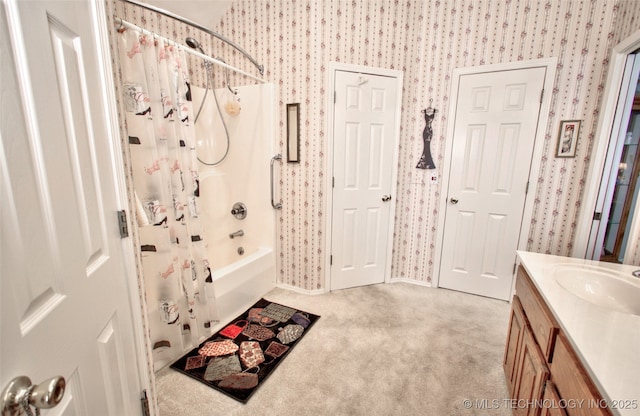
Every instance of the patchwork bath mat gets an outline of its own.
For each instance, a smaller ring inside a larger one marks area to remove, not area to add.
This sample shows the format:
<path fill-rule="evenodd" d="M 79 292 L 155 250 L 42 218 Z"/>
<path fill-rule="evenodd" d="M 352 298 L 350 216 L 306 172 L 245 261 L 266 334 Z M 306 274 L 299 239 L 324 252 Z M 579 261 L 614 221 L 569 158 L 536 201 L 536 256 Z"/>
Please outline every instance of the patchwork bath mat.
<path fill-rule="evenodd" d="M 311 328 L 320 316 L 262 299 L 208 339 L 172 364 L 172 368 L 232 397 L 244 404 L 265 380 L 287 356 L 292 349 Z"/>

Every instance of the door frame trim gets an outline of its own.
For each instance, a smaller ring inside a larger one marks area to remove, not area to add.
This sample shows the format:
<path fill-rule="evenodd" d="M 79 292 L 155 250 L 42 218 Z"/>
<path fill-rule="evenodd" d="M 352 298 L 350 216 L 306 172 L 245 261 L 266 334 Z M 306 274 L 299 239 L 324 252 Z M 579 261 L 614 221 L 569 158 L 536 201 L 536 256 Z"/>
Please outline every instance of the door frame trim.
<path fill-rule="evenodd" d="M 108 135 L 111 139 L 111 146 L 112 174 L 114 179 L 116 199 L 119 208 L 131 214 L 133 212 L 129 203 L 128 190 L 120 131 L 114 74 L 111 70 L 111 58 L 110 47 L 107 12 L 105 2 L 91 2 L 90 8 L 96 22 L 94 29 L 96 40 L 97 55 L 99 62 L 101 83 L 100 88 L 107 113 L 105 117 L 105 125 Z M 144 323 L 146 319 L 143 315 L 142 300 L 144 294 L 138 283 L 138 276 L 134 246 L 133 235 L 121 239 L 121 248 L 128 289 L 128 296 L 132 314 L 131 318 L 136 352 L 136 372 L 138 376 L 138 389 L 140 394 L 146 389 L 148 399 L 152 404 L 149 408 L 151 416 L 156 415 L 157 406 L 156 402 L 155 391 L 151 386 L 155 384 L 148 348 L 144 330 Z M 128 215 L 127 221 L 129 230 L 133 229 L 133 215 Z"/>
<path fill-rule="evenodd" d="M 600 196 L 602 186 L 601 184 L 605 171 L 610 175 L 614 152 L 608 152 L 612 134 L 620 128 L 620 120 L 616 118 L 616 109 L 624 76 L 626 63 L 628 55 L 640 48 L 640 29 L 623 40 L 614 47 L 611 54 L 607 80 L 601 106 L 602 110 L 591 155 L 592 160 L 584 189 L 584 196 L 581 202 L 581 209 L 578 215 L 572 253 L 572 257 L 591 259 L 594 253 L 596 239 L 591 237 L 593 233 L 597 234 L 600 227 L 601 221 L 593 220 L 593 213 L 602 208 L 604 196 Z"/>
<path fill-rule="evenodd" d="M 328 71 L 326 102 L 326 111 L 327 115 L 325 129 L 327 138 L 326 145 L 326 157 L 324 170 L 327 174 L 325 180 L 325 193 L 326 197 L 325 212 L 324 243 L 324 293 L 331 292 L 331 266 L 330 262 L 333 212 L 333 194 L 332 179 L 334 172 L 333 168 L 334 144 L 334 106 L 335 76 L 338 71 L 350 72 L 395 78 L 398 87 L 397 92 L 394 144 L 391 186 L 391 195 L 395 196 L 390 200 L 390 214 L 388 239 L 387 260 L 385 267 L 385 284 L 390 281 L 393 241 L 393 234 L 395 223 L 394 219 L 397 196 L 396 192 L 397 187 L 400 129 L 402 103 L 403 71 L 337 62 L 329 62 Z"/>
<path fill-rule="evenodd" d="M 518 250 L 526 249 L 531 223 L 523 220 L 531 217 L 534 209 L 534 201 L 538 186 L 537 176 L 539 174 L 544 147 L 546 131 L 556 131 L 552 128 L 548 129 L 549 116 L 553 87 L 556 75 L 557 57 L 546 58 L 463 68 L 455 68 L 452 72 L 446 133 L 445 138 L 452 138 L 454 130 L 457 101 L 460 79 L 464 75 L 472 75 L 490 72 L 526 69 L 545 67 L 546 71 L 543 87 L 545 92 L 542 99 L 528 179 L 530 185 L 525 198 L 525 203 L 518 242 Z M 432 282 L 434 287 L 439 287 L 440 271 L 443 250 L 445 215 L 449 189 L 449 181 L 453 146 L 452 139 L 448 139 L 446 143 L 444 158 L 446 165 L 443 169 L 442 176 L 442 189 L 440 199 L 436 238 L 436 249 L 434 259 Z M 516 255 L 514 252 L 514 264 Z"/>

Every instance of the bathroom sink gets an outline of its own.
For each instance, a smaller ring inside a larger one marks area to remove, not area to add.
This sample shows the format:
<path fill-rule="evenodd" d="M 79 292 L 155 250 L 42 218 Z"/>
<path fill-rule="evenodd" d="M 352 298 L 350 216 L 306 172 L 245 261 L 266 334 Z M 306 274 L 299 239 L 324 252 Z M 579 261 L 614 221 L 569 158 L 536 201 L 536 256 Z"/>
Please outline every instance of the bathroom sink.
<path fill-rule="evenodd" d="M 623 313 L 640 316 L 640 279 L 596 266 L 580 265 L 562 265 L 553 269 L 554 276 L 559 285 L 574 295 L 596 305 Z"/>

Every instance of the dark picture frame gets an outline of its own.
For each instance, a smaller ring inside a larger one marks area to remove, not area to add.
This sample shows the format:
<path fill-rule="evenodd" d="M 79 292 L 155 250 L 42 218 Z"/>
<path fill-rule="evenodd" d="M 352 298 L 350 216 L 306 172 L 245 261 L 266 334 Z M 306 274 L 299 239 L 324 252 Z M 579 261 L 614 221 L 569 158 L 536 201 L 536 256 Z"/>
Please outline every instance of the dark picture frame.
<path fill-rule="evenodd" d="M 563 120 L 560 124 L 558 135 L 558 139 L 556 151 L 556 157 L 561 158 L 572 158 L 576 156 L 577 141 L 578 141 L 581 120 Z"/>
<path fill-rule="evenodd" d="M 291 103 L 286 105 L 287 135 L 287 162 L 294 163 L 300 163 L 300 103 Z"/>

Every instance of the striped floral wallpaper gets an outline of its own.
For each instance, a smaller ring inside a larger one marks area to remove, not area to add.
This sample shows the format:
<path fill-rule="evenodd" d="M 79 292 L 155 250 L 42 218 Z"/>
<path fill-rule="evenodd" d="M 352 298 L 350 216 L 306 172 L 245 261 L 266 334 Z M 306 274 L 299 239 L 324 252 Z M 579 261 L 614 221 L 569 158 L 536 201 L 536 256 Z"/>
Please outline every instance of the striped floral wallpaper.
<path fill-rule="evenodd" d="M 618 16 L 616 19 L 616 29 L 614 32 L 614 40 L 613 44 L 615 45 L 624 39 L 640 29 L 640 3 L 636 0 L 620 0 L 617 5 L 618 11 L 617 9 Z"/>
<path fill-rule="evenodd" d="M 393 244 L 392 277 L 409 279 L 429 284 L 434 274 L 433 267 L 442 183 L 433 184 L 427 179 L 435 172 L 414 169 L 422 151 L 422 130 L 425 126 L 419 111 L 430 104 L 440 111 L 432 125 L 434 133 L 431 147 L 439 177 L 447 166 L 444 159 L 451 72 L 455 68 L 558 56 L 558 64 L 533 210 L 527 248 L 532 251 L 563 255 L 571 253 L 577 217 L 586 179 L 611 48 L 639 27 L 640 5 L 633 0 L 352 0 L 234 0 L 215 30 L 241 45 L 266 67 L 265 77 L 277 86 L 277 152 L 285 153 L 285 103 L 302 102 L 301 164 L 282 164 L 280 191 L 284 208 L 278 215 L 278 281 L 310 292 L 324 288 L 325 270 L 324 234 L 326 226 L 325 203 L 326 130 L 327 70 L 331 61 L 403 70 L 404 76 L 395 232 Z M 176 24 L 168 18 L 127 6 L 121 12 L 129 20 L 178 40 L 190 35 L 199 38 L 206 51 L 252 73 L 257 73 L 250 63 L 231 48 L 191 28 Z M 554 159 L 557 129 L 562 119 L 583 119 L 576 159 Z M 192 83 L 204 85 L 202 71 L 192 73 Z"/>
<path fill-rule="evenodd" d="M 246 46 L 267 68 L 266 77 L 279 86 L 279 149 L 284 153 L 284 105 L 289 102 L 302 102 L 303 135 L 300 165 L 283 165 L 282 190 L 283 206 L 279 226 L 279 282 L 312 291 L 324 287 L 324 269 L 323 234 L 326 228 L 324 210 L 326 127 L 327 64 L 332 61 L 403 70 L 406 76 L 403 94 L 397 202 L 393 248 L 392 276 L 430 283 L 434 272 L 433 267 L 442 183 L 432 184 L 427 180 L 434 172 L 414 169 L 422 150 L 421 134 L 424 127 L 419 111 L 431 104 L 440 111 L 432 126 L 434 133 L 432 149 L 439 177 L 443 172 L 451 72 L 455 68 L 558 56 L 558 64 L 532 219 L 528 250 L 561 255 L 570 255 L 593 142 L 611 47 L 635 30 L 640 12 L 637 1 L 439 0 L 433 1 L 395 0 L 347 1 L 343 0 L 287 0 L 273 1 L 236 0 L 216 29 Z M 564 119 L 583 119 L 576 159 L 553 158 L 559 121 Z M 232 53 L 234 65 L 243 66 L 242 58 Z"/>

